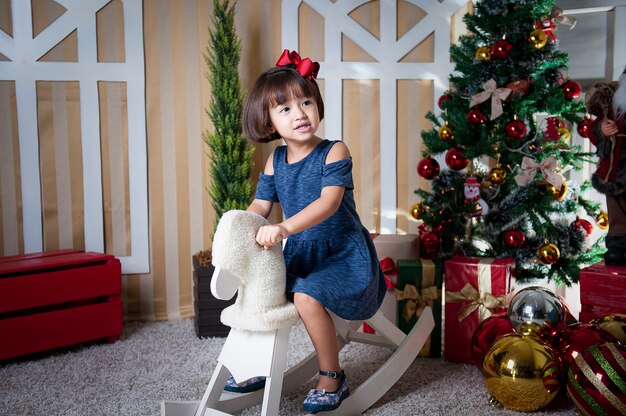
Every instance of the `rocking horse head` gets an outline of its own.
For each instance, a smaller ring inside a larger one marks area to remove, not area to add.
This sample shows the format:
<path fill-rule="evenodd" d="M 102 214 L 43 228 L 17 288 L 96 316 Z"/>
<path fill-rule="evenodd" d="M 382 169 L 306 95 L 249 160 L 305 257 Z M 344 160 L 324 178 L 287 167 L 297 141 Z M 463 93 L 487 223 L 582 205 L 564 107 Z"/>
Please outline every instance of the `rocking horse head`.
<path fill-rule="evenodd" d="M 287 301 L 285 294 L 286 282 L 286 270 L 280 244 L 266 250 L 255 242 L 255 237 L 259 227 L 270 224 L 265 218 L 253 212 L 237 210 L 232 210 L 223 214 L 220 220 L 214 237 L 212 251 L 213 263 L 216 268 L 211 284 L 213 295 L 220 299 L 229 299 L 238 291 L 236 302 L 222 311 L 221 320 L 224 324 L 237 329 L 256 331 L 269 331 L 293 325 L 299 318 L 295 305 Z"/>

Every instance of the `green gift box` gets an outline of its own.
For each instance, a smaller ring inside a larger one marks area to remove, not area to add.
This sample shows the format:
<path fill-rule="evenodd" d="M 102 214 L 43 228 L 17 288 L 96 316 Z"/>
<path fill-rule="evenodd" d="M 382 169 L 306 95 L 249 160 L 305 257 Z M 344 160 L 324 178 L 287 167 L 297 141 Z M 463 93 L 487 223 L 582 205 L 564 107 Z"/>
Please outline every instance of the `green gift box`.
<path fill-rule="evenodd" d="M 443 279 L 442 264 L 439 260 L 422 259 L 418 260 L 404 260 L 400 259 L 397 263 L 397 284 L 395 292 L 397 301 L 398 316 L 397 320 L 399 329 L 408 334 L 412 329 L 426 306 L 431 307 L 435 322 L 435 327 L 426 343 L 420 352 L 418 356 L 435 357 L 441 357 L 442 296 L 442 283 Z"/>

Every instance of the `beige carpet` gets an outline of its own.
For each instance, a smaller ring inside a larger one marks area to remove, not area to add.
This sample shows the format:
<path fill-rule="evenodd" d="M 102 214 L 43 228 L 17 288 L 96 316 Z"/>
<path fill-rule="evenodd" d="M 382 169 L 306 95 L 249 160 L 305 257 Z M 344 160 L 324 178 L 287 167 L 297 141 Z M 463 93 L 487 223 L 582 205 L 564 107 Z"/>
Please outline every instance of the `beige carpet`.
<path fill-rule="evenodd" d="M 0 364 L 0 415 L 21 416 L 36 415 L 81 416 L 118 415 L 159 416 L 161 400 L 200 400 L 212 373 L 224 339 L 220 338 L 199 339 L 195 335 L 192 319 L 178 322 L 127 323 L 122 340 L 110 345 L 94 345 L 32 359 Z M 364 414 L 374 415 L 525 415 L 529 414 L 493 408 L 488 404 L 488 395 L 478 369 L 473 366 L 447 363 L 440 359 L 417 358 L 395 387 Z M 392 352 L 388 349 L 353 343 L 342 350 L 341 357 L 350 385 L 354 388 L 376 370 Z M 312 351 L 308 337 L 302 326 L 298 324 L 291 335 L 288 365 L 293 365 Z M 308 390 L 314 386 L 314 379 L 281 400 L 281 415 L 303 415 L 301 404 Z M 562 393 L 548 408 L 530 414 L 560 416 L 578 414 Z M 260 406 L 242 412 L 246 415 L 260 414 Z"/>

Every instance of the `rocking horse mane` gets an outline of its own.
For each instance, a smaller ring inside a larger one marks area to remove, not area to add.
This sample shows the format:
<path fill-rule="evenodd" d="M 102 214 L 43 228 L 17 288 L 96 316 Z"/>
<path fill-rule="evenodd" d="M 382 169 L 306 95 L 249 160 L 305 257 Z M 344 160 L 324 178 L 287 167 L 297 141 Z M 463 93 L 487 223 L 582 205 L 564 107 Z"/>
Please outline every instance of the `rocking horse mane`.
<path fill-rule="evenodd" d="M 286 271 L 280 243 L 266 250 L 256 243 L 255 237 L 259 227 L 270 224 L 265 218 L 253 212 L 238 210 L 232 210 L 223 214 L 218 224 L 213 243 L 213 265 L 228 271 L 228 276 L 235 276 L 239 281 L 238 295 L 235 303 L 222 311 L 221 318 L 222 323 L 233 328 L 255 331 L 268 331 L 291 326 L 299 319 L 295 306 L 287 301 L 285 293 L 286 283 Z"/>

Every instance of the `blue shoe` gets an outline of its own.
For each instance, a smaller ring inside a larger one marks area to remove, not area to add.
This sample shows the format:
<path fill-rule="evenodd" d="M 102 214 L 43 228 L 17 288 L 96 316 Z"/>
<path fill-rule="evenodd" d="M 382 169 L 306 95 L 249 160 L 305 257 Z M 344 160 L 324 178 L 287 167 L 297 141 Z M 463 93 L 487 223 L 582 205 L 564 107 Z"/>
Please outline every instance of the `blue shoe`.
<path fill-rule="evenodd" d="M 257 377 L 253 377 L 240 383 L 236 383 L 236 382 L 232 375 L 228 378 L 223 390 L 236 393 L 247 393 L 258 390 L 264 388 L 266 380 L 266 377 L 262 376 Z"/>
<path fill-rule="evenodd" d="M 333 410 L 339 407 L 343 400 L 347 398 L 350 394 L 348 385 L 345 379 L 345 375 L 343 371 L 339 372 L 328 372 L 320 370 L 319 374 L 325 376 L 332 378 L 341 378 L 342 380 L 340 387 L 335 392 L 328 392 L 324 389 L 318 390 L 313 389 L 309 391 L 303 405 L 304 410 L 313 413 Z"/>

